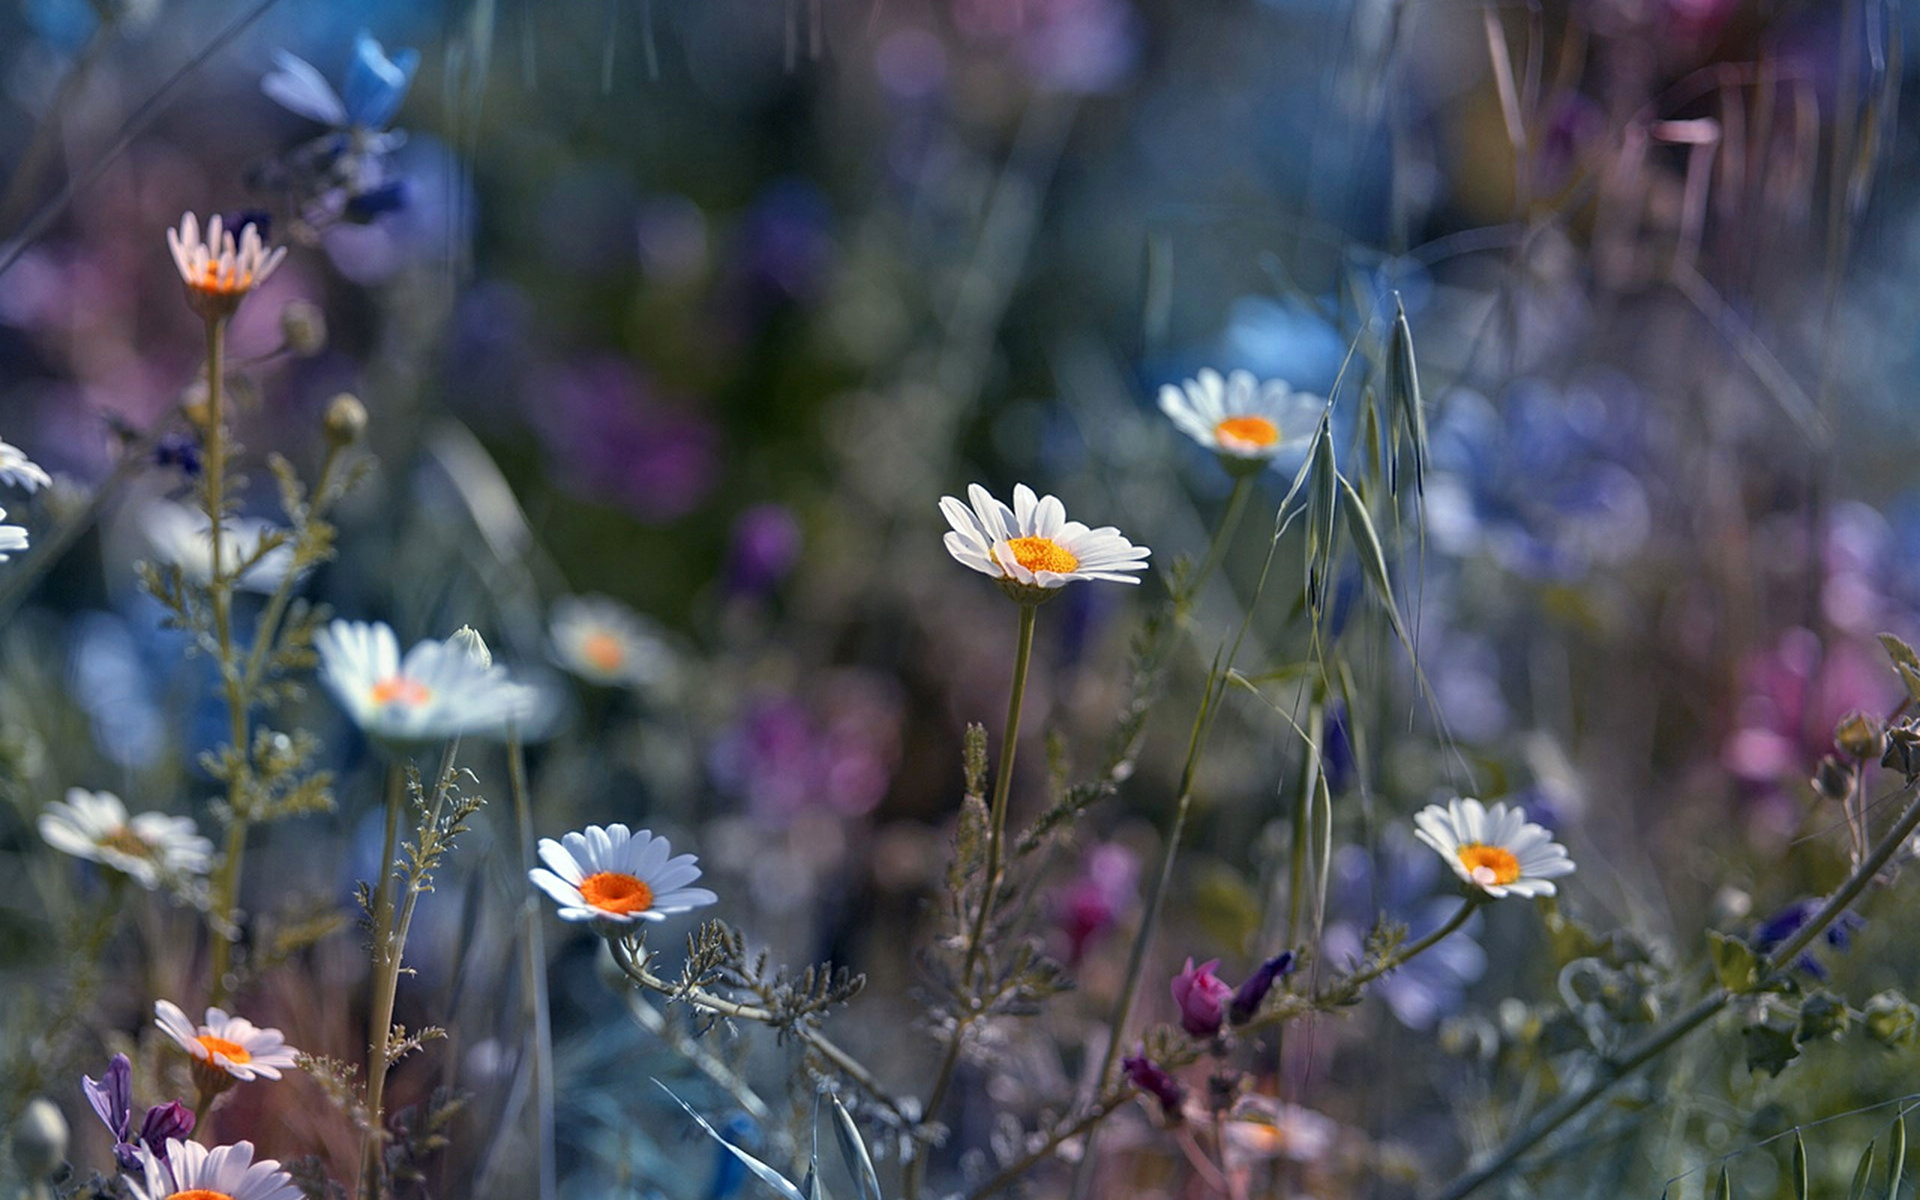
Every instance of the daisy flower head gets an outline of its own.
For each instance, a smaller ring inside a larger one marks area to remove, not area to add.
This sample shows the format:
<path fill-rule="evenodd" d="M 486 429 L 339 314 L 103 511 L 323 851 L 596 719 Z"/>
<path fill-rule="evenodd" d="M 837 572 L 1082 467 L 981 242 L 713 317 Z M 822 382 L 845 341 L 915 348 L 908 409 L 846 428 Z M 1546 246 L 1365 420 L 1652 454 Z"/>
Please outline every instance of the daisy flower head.
<path fill-rule="evenodd" d="M 163 1153 L 142 1147 L 140 1178 L 128 1180 L 135 1200 L 300 1200 L 302 1193 L 275 1159 L 254 1160 L 254 1145 L 248 1141 L 210 1148 L 193 1141 L 168 1139 Z"/>
<path fill-rule="evenodd" d="M 189 581 L 205 586 L 211 582 L 213 570 L 213 525 L 204 512 L 167 500 L 155 500 L 140 513 L 140 527 L 157 559 L 178 568 Z M 234 587 L 269 594 L 277 590 L 294 564 L 293 546 L 282 540 L 288 531 L 265 521 L 234 516 L 223 522 L 221 540 L 223 573 L 244 567 L 233 579 Z"/>
<path fill-rule="evenodd" d="M 179 881 L 204 875 L 210 867 L 213 844 L 199 834 L 192 818 L 149 812 L 130 817 L 124 804 L 115 794 L 70 788 L 64 801 L 51 802 L 38 818 L 38 830 L 45 842 L 64 853 L 113 868 L 150 891 L 170 881 Z"/>
<path fill-rule="evenodd" d="M 1259 381 L 1247 370 L 1235 370 L 1225 377 L 1211 369 L 1204 369 L 1180 386 L 1163 385 L 1158 398 L 1161 411 L 1198 444 L 1214 453 L 1231 472 L 1258 472 L 1282 454 L 1303 450 L 1311 438 L 1327 402 L 1318 396 L 1292 390 L 1284 380 Z"/>
<path fill-rule="evenodd" d="M 1054 496 L 1039 497 L 1025 484 L 1015 487 L 1012 509 L 996 499 L 983 487 L 975 483 L 968 488 L 970 506 L 951 496 L 941 498 L 940 507 L 953 529 L 944 536 L 945 547 L 957 561 L 998 581 L 1010 597 L 1029 605 L 1049 598 L 1060 588 L 1075 580 L 1100 580 L 1137 585 L 1151 550 L 1131 543 L 1114 527 L 1091 528 L 1066 518 L 1063 504 Z"/>
<path fill-rule="evenodd" d="M 403 749 L 464 735 L 497 733 L 514 721 L 532 718 L 539 702 L 532 690 L 510 680 L 505 670 L 470 652 L 464 641 L 431 639 L 418 643 L 402 658 L 394 632 L 387 624 L 336 620 L 315 636 L 314 645 L 320 659 L 320 678 L 344 710 L 369 737 L 391 747 Z"/>
<path fill-rule="evenodd" d="M 26 550 L 29 543 L 27 530 L 24 526 L 0 524 L 0 562 L 5 562 L 9 560 L 11 553 Z M 6 516 L 4 509 L 0 509 L 0 521 Z"/>
<path fill-rule="evenodd" d="M 51 484 L 51 478 L 45 470 L 30 460 L 26 454 L 18 448 L 0 439 L 0 485 L 16 486 L 31 494 L 39 488 Z"/>
<path fill-rule="evenodd" d="M 258 224 L 247 222 L 237 241 L 232 231 L 225 228 L 218 214 L 209 220 L 203 240 L 197 215 L 185 212 L 177 229 L 168 229 L 168 243 L 177 268 L 187 289 L 189 304 L 205 319 L 220 319 L 231 316 L 247 293 L 270 277 L 284 259 L 286 248 L 265 249 Z"/>
<path fill-rule="evenodd" d="M 662 921 L 668 916 L 718 902 L 711 890 L 689 886 L 702 875 L 695 854 L 672 856 L 670 842 L 645 830 L 631 831 L 623 823 L 566 833 L 561 840 L 541 839 L 537 852 L 545 867 L 529 871 L 530 880 L 560 905 L 559 916 L 565 920 L 590 922 L 609 936 L 627 932 L 640 921 Z"/>
<path fill-rule="evenodd" d="M 604 596 L 565 596 L 553 602 L 549 627 L 554 659 L 563 668 L 586 682 L 603 686 L 647 687 L 661 685 L 672 678 L 674 667 L 673 653 L 657 629 L 646 619 L 620 603 Z"/>
<path fill-rule="evenodd" d="M 155 1002 L 156 1025 L 192 1056 L 195 1081 L 206 1095 L 219 1092 L 235 1083 L 260 1079 L 278 1080 L 283 1070 L 296 1068 L 297 1051 L 287 1044 L 279 1029 L 257 1027 L 249 1021 L 212 1006 L 206 1010 L 204 1023 L 196 1026 L 178 1006 L 164 999 Z"/>
<path fill-rule="evenodd" d="M 1439 854 L 1465 882 L 1494 898 L 1512 895 L 1531 897 L 1554 895 L 1557 889 L 1552 879 L 1572 873 L 1576 867 L 1566 851 L 1544 827 L 1526 820 L 1524 809 L 1499 802 L 1487 808 L 1474 798 L 1454 799 L 1446 805 L 1430 805 L 1415 816 L 1416 836 Z"/>

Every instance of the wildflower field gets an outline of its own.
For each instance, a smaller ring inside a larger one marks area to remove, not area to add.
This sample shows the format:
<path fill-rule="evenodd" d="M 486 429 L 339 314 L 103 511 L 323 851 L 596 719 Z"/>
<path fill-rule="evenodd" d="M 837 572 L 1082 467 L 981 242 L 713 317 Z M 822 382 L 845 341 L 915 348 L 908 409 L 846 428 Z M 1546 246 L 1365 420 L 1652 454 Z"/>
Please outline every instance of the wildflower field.
<path fill-rule="evenodd" d="M 0 1200 L 1204 1200 L 1903 1200 L 1920 1081 L 1920 247 L 1919 8 L 1888 0 L 450 0 L 0 0 Z"/>

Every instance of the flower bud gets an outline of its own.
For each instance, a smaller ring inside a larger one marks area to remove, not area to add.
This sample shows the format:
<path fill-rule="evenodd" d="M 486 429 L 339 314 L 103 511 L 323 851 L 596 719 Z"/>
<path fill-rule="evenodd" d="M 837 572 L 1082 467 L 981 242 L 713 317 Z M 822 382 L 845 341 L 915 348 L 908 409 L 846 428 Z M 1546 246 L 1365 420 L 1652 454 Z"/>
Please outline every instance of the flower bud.
<path fill-rule="evenodd" d="M 324 419 L 325 434 L 330 444 L 337 448 L 344 448 L 357 442 L 364 434 L 368 421 L 368 413 L 361 401 L 350 393 L 339 393 L 329 402 Z"/>
<path fill-rule="evenodd" d="M 282 338 L 286 349 L 297 357 L 311 357 L 325 348 L 329 336 L 324 313 L 316 304 L 306 300 L 293 300 L 283 307 L 280 316 Z"/>
<path fill-rule="evenodd" d="M 1815 790 L 1821 795 L 1832 800 L 1844 800 L 1853 790 L 1855 775 L 1852 765 L 1833 755 L 1826 755 L 1819 761 L 1811 782 Z"/>
<path fill-rule="evenodd" d="M 12 1150 L 14 1161 L 22 1174 L 32 1181 L 43 1181 L 65 1162 L 69 1141 L 69 1127 L 60 1109 L 44 1097 L 34 1097 L 28 1103 L 12 1130 Z"/>
<path fill-rule="evenodd" d="M 1128 1080 L 1142 1090 L 1154 1096 L 1160 1103 L 1167 1117 L 1174 1121 L 1181 1121 L 1184 1089 L 1167 1071 L 1147 1058 L 1143 1046 L 1138 1054 L 1122 1058 L 1122 1068 Z"/>
<path fill-rule="evenodd" d="M 1190 957 L 1183 970 L 1171 980 L 1171 992 L 1180 1014 L 1181 1027 L 1195 1038 L 1210 1038 L 1219 1033 L 1225 1017 L 1224 1005 L 1233 995 L 1233 989 L 1212 974 L 1219 964 L 1217 959 L 1196 968 Z"/>
<path fill-rule="evenodd" d="M 140 1137 L 142 1143 L 164 1160 L 166 1143 L 170 1139 L 185 1141 L 191 1137 L 196 1123 L 193 1111 L 178 1099 L 149 1108 L 143 1120 Z"/>
<path fill-rule="evenodd" d="M 1836 727 L 1834 737 L 1836 744 L 1846 753 L 1856 759 L 1869 759 L 1880 754 L 1884 736 L 1877 721 L 1863 713 L 1855 711 L 1842 718 Z"/>
<path fill-rule="evenodd" d="M 481 668 L 491 668 L 493 661 L 490 650 L 479 633 L 470 626 L 463 626 L 445 641 L 448 648 L 463 654 Z"/>
<path fill-rule="evenodd" d="M 1244 1024 L 1255 1016 L 1266 996 L 1276 981 L 1290 972 L 1293 966 L 1294 956 L 1291 951 L 1287 951 L 1265 961 L 1241 986 L 1233 995 L 1229 1009 L 1233 1025 Z"/>

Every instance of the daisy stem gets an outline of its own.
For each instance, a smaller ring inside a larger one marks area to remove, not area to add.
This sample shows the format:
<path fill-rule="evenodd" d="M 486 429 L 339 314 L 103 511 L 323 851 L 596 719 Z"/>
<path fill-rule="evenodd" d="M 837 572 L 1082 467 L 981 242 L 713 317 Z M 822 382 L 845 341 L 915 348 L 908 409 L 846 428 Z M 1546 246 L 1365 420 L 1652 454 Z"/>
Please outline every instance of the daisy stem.
<path fill-rule="evenodd" d="M 1036 604 L 1022 604 L 1016 657 L 1002 746 L 990 809 L 989 840 L 980 900 L 968 938 L 960 984 L 963 992 L 971 988 L 973 974 L 983 948 L 995 899 L 1000 888 L 1006 816 L 1037 615 Z M 978 1013 L 974 1011 L 958 1016 L 925 1111 L 926 1119 L 936 1119 L 951 1086 L 967 1030 Z M 921 1153 L 910 1164 L 906 1193 L 910 1200 L 917 1195 L 924 1172 L 925 1153 Z"/>
<path fill-rule="evenodd" d="M 1338 993 L 1355 989 L 1397 968 L 1433 947 L 1460 929 L 1487 900 L 1484 893 L 1474 892 L 1469 895 L 1453 916 L 1440 926 L 1421 938 L 1398 949 L 1374 965 L 1356 972 L 1338 983 L 1335 988 L 1318 998 L 1323 1002 L 1331 1002 Z"/>
<path fill-rule="evenodd" d="M 1178 603 L 1180 608 L 1185 609 L 1196 599 L 1212 574 L 1220 565 L 1252 494 L 1255 475 L 1251 473 L 1236 474 L 1228 501 L 1204 558 L 1188 582 Z"/>
<path fill-rule="evenodd" d="M 551 1058 L 551 1035 L 546 955 L 538 894 L 528 888 L 521 915 L 526 997 L 531 1010 L 531 1051 L 534 1079 L 539 1167 L 539 1200 L 553 1200 L 557 1187 L 554 1138 L 555 1126 L 555 1101 Z M 535 866 L 533 826 L 524 750 L 517 729 L 510 728 L 508 742 L 509 785 L 515 812 L 519 856 L 523 870 Z"/>
<path fill-rule="evenodd" d="M 377 895 L 374 947 L 375 990 L 371 1010 L 366 1111 L 369 1126 L 363 1150 L 362 1191 L 363 1200 L 378 1200 L 382 1194 L 381 1144 L 384 1139 L 383 1109 L 385 1085 L 391 1061 L 391 1032 L 405 945 L 423 881 L 418 871 L 410 871 L 396 919 L 391 892 L 401 793 L 390 794 L 380 890 Z M 423 820 L 416 856 L 429 854 L 429 840 L 438 826 L 452 777 L 460 738 L 449 739 L 442 754 L 431 800 Z"/>

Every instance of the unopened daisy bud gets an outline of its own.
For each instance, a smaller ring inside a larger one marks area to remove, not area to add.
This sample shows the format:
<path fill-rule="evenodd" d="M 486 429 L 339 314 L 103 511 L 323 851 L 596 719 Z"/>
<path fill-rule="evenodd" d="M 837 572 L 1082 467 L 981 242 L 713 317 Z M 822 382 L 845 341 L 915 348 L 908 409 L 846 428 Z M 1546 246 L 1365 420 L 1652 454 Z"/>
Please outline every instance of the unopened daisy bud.
<path fill-rule="evenodd" d="M 329 402 L 324 419 L 324 427 L 328 441 L 337 448 L 344 448 L 357 442 L 364 434 L 368 421 L 368 413 L 363 403 L 350 393 L 340 393 Z"/>
<path fill-rule="evenodd" d="M 311 357 L 325 348 L 328 336 L 328 329 L 323 311 L 316 304 L 306 300 L 293 300 L 282 308 L 280 320 L 283 342 L 288 351 L 298 357 Z"/>
<path fill-rule="evenodd" d="M 1185 1088 L 1162 1067 L 1146 1058 L 1144 1045 L 1136 1055 L 1123 1058 L 1122 1069 L 1130 1083 L 1158 1099 L 1168 1120 L 1177 1122 L 1181 1120 Z"/>
<path fill-rule="evenodd" d="M 451 649 L 464 654 L 478 666 L 484 669 L 492 666 L 493 660 L 490 650 L 479 633 L 470 626 L 463 626 L 447 639 L 447 645 Z"/>
<path fill-rule="evenodd" d="M 44 1180 L 65 1162 L 69 1141 L 69 1127 L 59 1108 L 44 1097 L 35 1097 L 29 1101 L 13 1129 L 11 1138 L 13 1158 L 22 1175 L 35 1182 Z"/>
<path fill-rule="evenodd" d="M 1816 791 L 1825 798 L 1832 800 L 1843 800 L 1851 794 L 1855 780 L 1854 767 L 1833 755 L 1825 755 L 1818 763 L 1811 781 Z"/>
<path fill-rule="evenodd" d="M 1866 714 L 1857 711 L 1847 714 L 1837 725 L 1835 731 L 1835 742 L 1844 752 L 1857 759 L 1869 759 L 1881 754 L 1883 735 L 1879 724 Z"/>
<path fill-rule="evenodd" d="M 1234 1025 L 1243 1024 L 1253 1018 L 1276 981 L 1290 972 L 1294 962 L 1293 951 L 1287 951 L 1265 961 L 1235 992 L 1229 1006 L 1230 1019 Z"/>

